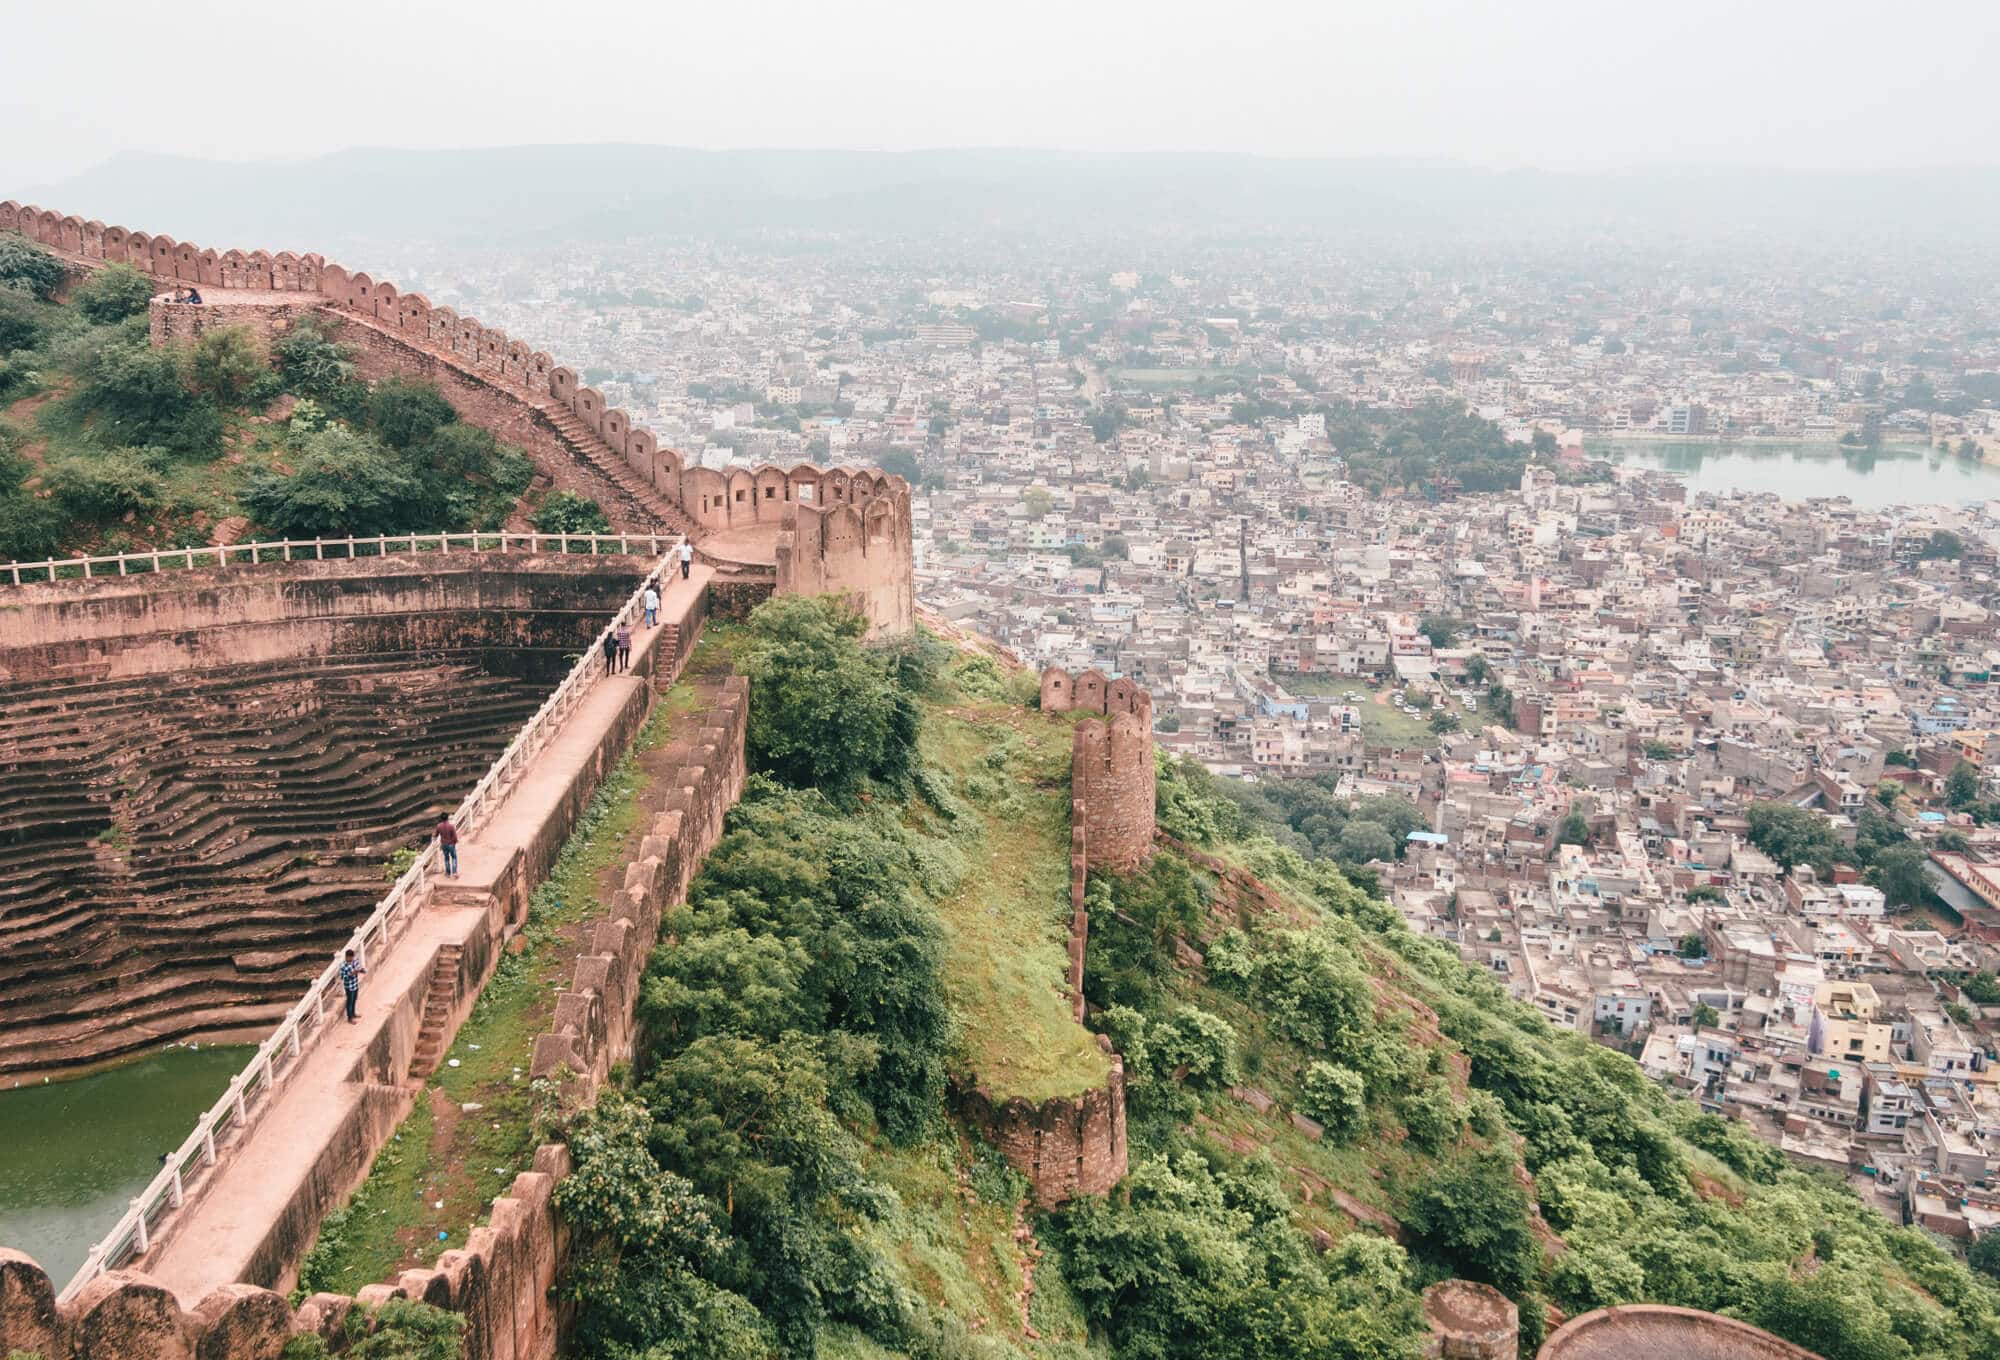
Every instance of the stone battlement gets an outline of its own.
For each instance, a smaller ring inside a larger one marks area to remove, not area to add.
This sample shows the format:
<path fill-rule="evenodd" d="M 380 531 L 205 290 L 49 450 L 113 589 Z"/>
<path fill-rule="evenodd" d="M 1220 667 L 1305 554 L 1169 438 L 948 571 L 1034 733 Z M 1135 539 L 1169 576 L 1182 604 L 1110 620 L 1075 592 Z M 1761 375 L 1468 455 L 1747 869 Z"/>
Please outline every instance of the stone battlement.
<path fill-rule="evenodd" d="M 698 542 L 768 528 L 743 566 L 775 569 L 781 593 L 832 593 L 848 596 L 878 633 L 908 632 L 914 622 L 913 552 L 907 481 L 872 469 L 762 466 L 719 470 L 687 465 L 685 459 L 546 353 L 387 281 L 328 262 L 321 255 L 216 250 L 7 200 L 0 203 L 0 231 L 13 231 L 84 264 L 126 262 L 167 283 L 216 291 L 197 307 L 156 300 L 151 323 L 156 343 L 186 339 L 212 324 L 248 324 L 268 337 L 316 311 L 337 322 L 341 338 L 355 347 L 358 372 L 371 379 L 397 375 L 432 380 L 462 417 L 528 449 L 556 485 L 595 498 L 621 529 L 682 531 Z"/>
<path fill-rule="evenodd" d="M 1660 1305 L 1627 1305 L 1602 1309 L 1571 1319 L 1544 1342 L 1537 1360 L 1645 1360 L 1670 1356 L 1677 1360 L 1819 1360 L 1815 1354 L 1747 1323 L 1698 1310 Z"/>
<path fill-rule="evenodd" d="M 1076 1096 L 1054 1098 L 1035 1104 L 1018 1097 L 1000 1099 L 975 1084 L 963 1083 L 956 1088 L 957 1106 L 965 1119 L 1030 1181 L 1037 1205 L 1050 1209 L 1076 1196 L 1108 1193 L 1124 1176 L 1128 1166 L 1123 1062 L 1102 1035 L 1098 1041 L 1110 1055 L 1111 1069 L 1104 1086 Z"/>

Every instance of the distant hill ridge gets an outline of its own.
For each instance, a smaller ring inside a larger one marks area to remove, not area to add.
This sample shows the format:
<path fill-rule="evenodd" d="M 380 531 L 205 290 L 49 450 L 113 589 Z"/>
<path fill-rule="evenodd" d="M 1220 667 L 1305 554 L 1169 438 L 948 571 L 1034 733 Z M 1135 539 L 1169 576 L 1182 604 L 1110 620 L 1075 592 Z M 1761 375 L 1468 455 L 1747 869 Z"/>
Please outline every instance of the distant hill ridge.
<path fill-rule="evenodd" d="M 1696 167 L 1578 173 L 1488 170 L 1448 161 L 1380 159 L 1281 159 L 1222 153 L 1086 153 L 1023 149 L 950 149 L 903 152 L 762 149 L 713 151 L 668 146 L 588 144 L 433 150 L 357 148 L 295 161 L 225 162 L 138 152 L 122 153 L 70 179 L 30 189 L 31 196 L 106 220 L 174 221 L 197 235 L 323 240 L 336 245 L 394 234 L 449 242 L 608 239 L 651 233 L 725 234 L 779 230 L 895 232 L 977 228 L 1050 233 L 1077 227 L 1263 231 L 1308 229 L 1365 236 L 1409 232 L 1500 237 L 1594 230 L 1814 234 L 1898 230 L 1951 239 L 1954 226 L 2000 208 L 2000 169 L 1851 173 Z"/>

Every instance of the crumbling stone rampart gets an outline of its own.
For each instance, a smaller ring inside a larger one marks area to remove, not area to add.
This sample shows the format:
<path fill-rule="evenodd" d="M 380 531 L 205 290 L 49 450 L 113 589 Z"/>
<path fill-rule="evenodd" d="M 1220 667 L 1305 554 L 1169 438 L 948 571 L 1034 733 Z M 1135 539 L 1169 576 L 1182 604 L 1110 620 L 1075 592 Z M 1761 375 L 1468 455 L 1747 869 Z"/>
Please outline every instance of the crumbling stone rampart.
<path fill-rule="evenodd" d="M 1007 1158 L 1009 1164 L 1028 1178 L 1037 1205 L 1049 1209 L 1077 1196 L 1108 1193 L 1128 1170 L 1123 1059 L 1113 1052 L 1109 1076 L 1103 1086 L 1076 1096 L 1055 1098 L 1035 1104 L 1018 1097 L 1000 1098 L 973 1083 L 961 1083 L 956 1092 L 960 1114 Z M 1109 1040 L 1098 1040 L 1109 1053 Z"/>
<path fill-rule="evenodd" d="M 774 552 L 778 592 L 844 594 L 867 615 L 876 633 L 907 632 L 914 623 L 913 554 L 908 482 L 873 469 L 763 466 L 722 470 L 686 466 L 686 460 L 544 352 L 388 282 L 326 261 L 322 256 L 206 248 L 8 200 L 0 203 L 0 225 L 80 262 L 128 262 L 165 283 L 204 289 L 204 304 L 190 306 L 155 300 L 151 324 L 156 343 L 186 339 L 215 324 L 249 324 L 269 339 L 311 311 L 330 316 L 356 351 L 358 370 L 370 379 L 396 374 L 433 380 L 460 415 L 529 450 L 554 484 L 597 499 L 620 529 L 685 532 L 696 540 L 748 534 Z"/>
<path fill-rule="evenodd" d="M 1429 1360 L 1514 1360 L 1517 1349 L 1519 1319 L 1516 1305 L 1491 1285 L 1460 1279 L 1447 1279 L 1428 1286 L 1423 1293 L 1423 1309 L 1430 1331 L 1425 1353 Z"/>

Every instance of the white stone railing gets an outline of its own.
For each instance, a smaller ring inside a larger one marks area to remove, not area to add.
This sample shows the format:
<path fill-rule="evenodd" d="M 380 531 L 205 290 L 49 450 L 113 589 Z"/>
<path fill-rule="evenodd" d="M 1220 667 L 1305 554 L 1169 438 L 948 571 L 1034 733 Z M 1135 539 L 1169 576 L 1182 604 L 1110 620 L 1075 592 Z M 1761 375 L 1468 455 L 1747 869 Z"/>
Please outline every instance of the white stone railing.
<path fill-rule="evenodd" d="M 117 575 L 148 574 L 174 570 L 308 560 L 324 560 L 455 551 L 633 554 L 657 557 L 680 542 L 679 534 L 606 533 L 574 534 L 496 531 L 417 533 L 388 536 L 278 540 L 226 545 L 207 545 L 39 561 L 0 563 L 0 574 L 11 584 Z"/>
<path fill-rule="evenodd" d="M 162 1169 L 88 1255 L 84 1264 L 63 1288 L 58 1301 L 70 1301 L 91 1280 L 148 1252 L 161 1238 L 198 1183 L 239 1144 L 282 1085 L 299 1070 L 308 1051 L 323 1037 L 343 1002 L 338 969 L 347 948 L 364 964 L 393 945 L 430 898 L 429 875 L 441 860 L 441 846 L 433 837 L 321 972 L 178 1149 L 164 1160 Z M 545 746 L 605 671 L 603 648 L 606 636 L 623 623 L 639 624 L 643 617 L 643 595 L 648 583 L 667 581 L 672 558 L 663 547 L 654 567 L 451 815 L 463 837 L 476 830 L 524 768 Z M 570 541 L 599 538 L 612 542 L 676 544 L 678 539 L 640 535 L 566 536 Z M 512 539 L 566 537 L 550 535 L 508 535 Z M 387 540 L 400 545 L 413 539 L 403 536 Z M 322 540 L 326 545 L 345 544 L 350 540 Z M 384 540 L 352 540 L 368 546 Z M 418 535 L 417 540 L 447 537 Z"/>

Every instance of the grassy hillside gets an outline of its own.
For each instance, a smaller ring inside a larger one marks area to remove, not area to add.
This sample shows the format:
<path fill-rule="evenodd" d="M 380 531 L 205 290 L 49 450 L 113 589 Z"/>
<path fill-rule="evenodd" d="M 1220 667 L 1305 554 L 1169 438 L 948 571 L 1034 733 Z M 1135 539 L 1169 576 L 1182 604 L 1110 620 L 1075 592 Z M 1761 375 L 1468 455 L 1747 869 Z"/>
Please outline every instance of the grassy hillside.
<path fill-rule="evenodd" d="M 0 561 L 174 547 L 260 536 L 297 538 L 498 527 L 523 504 L 534 470 L 525 454 L 460 421 L 432 386 L 411 381 L 366 382 L 357 377 L 344 347 L 308 324 L 268 348 L 245 327 L 211 329 L 190 345 L 156 348 L 149 345 L 147 308 L 154 281 L 130 266 L 111 265 L 70 286 L 55 258 L 13 236 L 0 236 Z M 596 506 L 559 495 L 537 510 L 553 529 L 602 526 Z"/>
<path fill-rule="evenodd" d="M 581 1170 L 560 1191 L 565 1210 L 602 1243 L 566 1285 L 581 1309 L 577 1353 L 609 1356 L 1410 1357 L 1421 1349 L 1420 1288 L 1449 1274 L 1491 1281 L 1521 1301 L 1529 1354 L 1551 1313 L 1647 1299 L 1729 1311 L 1839 1360 L 2000 1356 L 2000 1292 L 1937 1244 L 1883 1220 L 1839 1185 L 1793 1170 L 1756 1139 L 1647 1083 L 1631 1060 L 1547 1024 L 1402 924 L 1325 860 L 1307 859 L 1200 770 L 1162 765 L 1161 825 L 1235 874 L 1163 852 L 1140 874 L 1091 880 L 1090 1024 L 1112 1036 L 1127 1063 L 1132 1171 L 1115 1195 L 1037 1214 L 1018 1175 L 950 1116 L 945 1073 L 977 1066 L 1028 1092 L 1070 1089 L 1097 1071 L 1060 1005 L 1065 721 L 1032 711 L 1032 684 L 979 653 L 922 640 L 876 650 L 819 602 L 780 601 L 762 608 L 731 645 L 753 682 L 752 786 L 648 970 L 643 1003 L 649 1044 L 625 1084 L 567 1127 Z"/>

